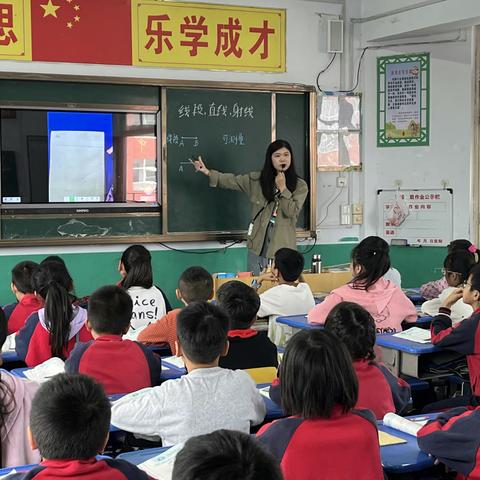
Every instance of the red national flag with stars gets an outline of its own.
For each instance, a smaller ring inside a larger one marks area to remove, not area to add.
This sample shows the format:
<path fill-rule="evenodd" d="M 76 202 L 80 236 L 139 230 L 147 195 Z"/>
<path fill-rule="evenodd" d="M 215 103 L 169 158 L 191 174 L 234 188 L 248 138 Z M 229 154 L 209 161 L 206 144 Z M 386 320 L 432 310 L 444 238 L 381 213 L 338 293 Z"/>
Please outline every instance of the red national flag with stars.
<path fill-rule="evenodd" d="M 31 0 L 32 48 L 32 61 L 40 61 L 132 65 L 131 34 L 131 9 L 130 0 Z"/>

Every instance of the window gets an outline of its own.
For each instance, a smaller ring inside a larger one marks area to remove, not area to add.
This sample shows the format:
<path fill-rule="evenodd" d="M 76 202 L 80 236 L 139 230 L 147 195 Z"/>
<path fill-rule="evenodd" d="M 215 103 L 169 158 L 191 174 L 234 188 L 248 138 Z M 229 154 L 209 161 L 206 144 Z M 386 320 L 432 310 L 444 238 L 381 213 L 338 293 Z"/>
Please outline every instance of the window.
<path fill-rule="evenodd" d="M 325 171 L 341 171 L 361 168 L 360 153 L 360 136 L 361 132 L 360 95 L 329 95 L 320 97 L 318 105 L 317 120 L 317 169 Z"/>

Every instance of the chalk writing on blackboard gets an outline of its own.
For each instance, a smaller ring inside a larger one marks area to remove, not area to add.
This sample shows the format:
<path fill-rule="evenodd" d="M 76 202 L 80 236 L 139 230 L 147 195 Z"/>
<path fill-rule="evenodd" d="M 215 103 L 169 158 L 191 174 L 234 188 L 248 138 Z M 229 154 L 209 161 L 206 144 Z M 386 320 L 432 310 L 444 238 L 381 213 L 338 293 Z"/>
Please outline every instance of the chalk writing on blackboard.
<path fill-rule="evenodd" d="M 244 134 L 241 132 L 233 134 L 223 134 L 222 139 L 224 145 L 246 146 L 245 138 Z"/>
<path fill-rule="evenodd" d="M 176 133 L 167 133 L 167 144 L 175 145 L 180 147 L 184 147 L 185 145 L 197 147 L 200 143 L 199 136 L 181 136 Z"/>
<path fill-rule="evenodd" d="M 195 117 L 228 117 L 240 119 L 254 119 L 254 106 L 250 105 L 242 105 L 236 102 L 232 105 L 228 105 L 219 103 L 212 102 L 208 104 L 198 103 L 180 105 L 177 110 L 179 119 Z"/>

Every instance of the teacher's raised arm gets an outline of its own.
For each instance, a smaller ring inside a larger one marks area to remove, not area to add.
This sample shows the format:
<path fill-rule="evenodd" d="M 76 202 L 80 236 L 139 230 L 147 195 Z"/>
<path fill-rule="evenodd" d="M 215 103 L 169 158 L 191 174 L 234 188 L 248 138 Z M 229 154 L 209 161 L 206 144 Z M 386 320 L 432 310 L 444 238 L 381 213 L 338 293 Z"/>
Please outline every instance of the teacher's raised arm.
<path fill-rule="evenodd" d="M 268 259 L 273 257 L 277 250 L 284 247 L 296 249 L 296 227 L 298 216 L 308 193 L 308 187 L 305 181 L 296 175 L 292 148 L 286 140 L 276 140 L 267 147 L 263 170 L 241 175 L 220 172 L 208 169 L 201 157 L 194 161 L 195 170 L 208 176 L 210 186 L 241 191 L 248 195 L 251 205 L 251 218 L 247 233 L 248 263 L 248 269 L 257 274 L 268 264 Z"/>

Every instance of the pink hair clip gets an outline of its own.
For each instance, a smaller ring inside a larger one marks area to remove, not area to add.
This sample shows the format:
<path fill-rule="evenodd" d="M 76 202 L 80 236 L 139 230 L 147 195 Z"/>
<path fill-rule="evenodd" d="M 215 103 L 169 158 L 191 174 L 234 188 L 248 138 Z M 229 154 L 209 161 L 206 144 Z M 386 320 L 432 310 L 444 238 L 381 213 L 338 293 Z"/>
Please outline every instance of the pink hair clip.
<path fill-rule="evenodd" d="M 469 247 L 468 250 L 471 253 L 476 253 L 477 251 L 477 247 L 476 245 L 472 243 Z"/>

